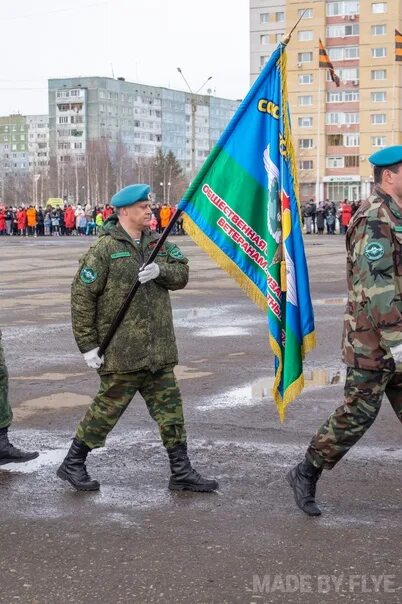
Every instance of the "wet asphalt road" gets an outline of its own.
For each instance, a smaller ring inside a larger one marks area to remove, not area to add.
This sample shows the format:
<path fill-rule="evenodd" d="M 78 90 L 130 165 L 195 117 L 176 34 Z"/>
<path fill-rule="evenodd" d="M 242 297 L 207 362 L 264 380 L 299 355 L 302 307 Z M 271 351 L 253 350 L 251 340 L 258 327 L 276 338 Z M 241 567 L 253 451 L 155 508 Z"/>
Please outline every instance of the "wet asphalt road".
<path fill-rule="evenodd" d="M 319 346 L 307 359 L 306 372 L 312 379 L 310 386 L 288 409 L 287 421 L 281 426 L 269 395 L 269 379 L 273 374 L 273 362 L 268 347 L 264 315 L 216 265 L 185 236 L 176 240 L 191 262 L 191 281 L 186 289 L 172 294 L 181 363 L 177 372 L 184 397 L 191 459 L 198 470 L 219 480 L 221 487 L 217 494 L 170 493 L 167 488 L 169 474 L 167 459 L 141 397 L 136 397 L 110 437 L 106 447 L 90 455 L 89 471 L 103 483 L 99 493 L 77 493 L 56 478 L 55 471 L 66 451 L 77 424 L 97 388 L 98 376 L 85 366 L 72 338 L 69 316 L 69 286 L 80 255 L 89 246 L 88 238 L 43 239 L 0 239 L 0 319 L 11 377 L 10 395 L 16 417 L 10 435 L 15 444 L 41 450 L 40 458 L 23 466 L 0 467 L 0 602 L 8 604 L 103 603 L 279 603 L 402 602 L 401 539 L 402 452 L 400 427 L 386 399 L 375 425 L 336 469 L 325 473 L 318 486 L 318 498 L 324 514 L 318 519 L 307 518 L 294 505 L 293 496 L 283 476 L 301 457 L 312 433 L 342 399 L 340 348 L 345 280 L 343 238 L 306 237 Z"/>

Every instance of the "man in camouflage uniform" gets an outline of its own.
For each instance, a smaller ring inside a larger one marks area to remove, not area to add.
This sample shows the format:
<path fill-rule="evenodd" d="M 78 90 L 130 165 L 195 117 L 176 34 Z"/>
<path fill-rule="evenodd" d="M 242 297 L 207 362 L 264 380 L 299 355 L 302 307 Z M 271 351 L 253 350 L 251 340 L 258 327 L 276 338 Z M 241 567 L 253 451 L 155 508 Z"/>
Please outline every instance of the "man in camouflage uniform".
<path fill-rule="evenodd" d="M 111 200 L 117 212 L 109 217 L 100 236 L 81 260 L 79 269 L 72 284 L 72 327 L 77 344 L 89 367 L 98 369 L 101 381 L 100 388 L 79 426 L 70 449 L 57 474 L 61 479 L 69 481 L 77 490 L 98 490 L 100 485 L 89 477 L 85 464 L 88 451 L 105 445 L 105 439 L 127 407 L 137 391 L 144 397 L 151 417 L 157 422 L 163 443 L 168 453 L 172 475 L 169 484 L 170 490 L 213 491 L 219 487 L 216 481 L 203 478 L 191 466 L 188 456 L 181 395 L 172 369 L 178 361 L 169 291 L 184 288 L 188 280 L 188 261 L 175 244 L 167 242 L 163 245 L 154 262 L 143 268 L 160 236 L 149 232 L 151 216 L 148 185 L 130 185 L 117 193 Z M 117 312 L 137 277 L 141 284 L 103 357 L 98 356 L 99 346 Z"/>
<path fill-rule="evenodd" d="M 316 484 L 323 468 L 331 469 L 363 435 L 374 421 L 379 411 L 384 393 L 389 400 L 398 418 L 402 423 L 402 145 L 384 149 L 372 155 L 369 159 L 374 166 L 375 192 L 369 199 L 362 203 L 350 222 L 346 237 L 347 259 L 348 297 L 345 315 L 343 341 L 343 359 L 347 366 L 344 404 L 336 410 L 314 436 L 307 450 L 305 459 L 288 473 L 287 479 L 293 489 L 297 505 L 310 516 L 318 516 L 321 512 L 315 501 Z"/>
<path fill-rule="evenodd" d="M 8 441 L 8 430 L 12 422 L 12 412 L 8 398 L 8 371 L 5 361 L 4 352 L 1 339 L 1 330 L 0 333 L 0 466 L 10 463 L 21 463 L 29 461 L 38 457 L 39 452 L 26 452 L 16 448 Z"/>

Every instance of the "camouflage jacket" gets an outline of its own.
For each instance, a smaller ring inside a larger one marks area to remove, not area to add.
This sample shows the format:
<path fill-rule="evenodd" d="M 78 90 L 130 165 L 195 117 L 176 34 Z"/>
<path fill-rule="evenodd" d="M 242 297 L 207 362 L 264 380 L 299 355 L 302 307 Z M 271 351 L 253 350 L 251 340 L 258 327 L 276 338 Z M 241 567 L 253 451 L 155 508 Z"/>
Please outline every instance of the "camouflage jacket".
<path fill-rule="evenodd" d="M 84 353 L 99 346 L 119 308 L 136 279 L 140 268 L 150 255 L 160 235 L 144 232 L 138 246 L 119 224 L 115 215 L 106 222 L 101 235 L 80 261 L 79 269 L 73 281 L 71 302 L 73 331 L 79 350 Z M 177 290 L 185 287 L 188 281 L 188 261 L 175 244 L 166 241 L 155 259 L 161 269 L 158 277 L 140 286 L 106 351 L 104 365 L 99 369 L 99 374 L 133 372 L 145 369 L 156 371 L 165 366 L 177 364 L 178 360 L 169 290 Z"/>
<path fill-rule="evenodd" d="M 346 236 L 348 297 L 345 315 L 343 339 L 343 360 L 347 365 L 361 369 L 374 370 L 395 371 L 395 364 L 389 349 L 402 343 L 402 211 L 393 198 L 377 187 L 374 195 L 362 204 L 352 219 Z"/>

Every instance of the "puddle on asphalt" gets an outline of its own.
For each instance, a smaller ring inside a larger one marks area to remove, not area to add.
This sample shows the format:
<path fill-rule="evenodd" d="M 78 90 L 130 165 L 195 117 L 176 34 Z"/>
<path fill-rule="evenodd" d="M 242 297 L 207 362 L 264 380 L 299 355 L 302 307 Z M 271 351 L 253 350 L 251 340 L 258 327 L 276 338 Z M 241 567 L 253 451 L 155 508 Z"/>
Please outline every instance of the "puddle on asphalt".
<path fill-rule="evenodd" d="M 92 401 L 91 397 L 70 392 L 63 392 L 59 393 L 37 398 L 26 401 L 19 406 L 14 412 L 15 418 L 19 419 L 28 417 L 39 411 L 67 408 L 73 408 L 81 406 L 89 406 Z"/>
<path fill-rule="evenodd" d="M 87 372 L 80 372 L 76 373 L 68 373 L 64 374 L 60 373 L 44 373 L 40 375 L 36 376 L 23 376 L 11 378 L 14 380 L 19 381 L 37 380 L 42 381 L 55 381 L 64 380 L 68 378 L 82 376 L 87 374 Z"/>
<path fill-rule="evenodd" d="M 274 382 L 274 377 L 269 377 L 255 382 L 249 386 L 239 387 L 212 397 L 212 401 L 210 400 L 207 404 L 198 406 L 197 409 L 204 411 L 217 409 L 255 405 L 264 398 L 272 399 L 272 389 Z M 345 374 L 345 370 L 325 369 L 314 369 L 316 370 L 306 371 L 304 375 L 305 379 L 305 389 L 319 387 L 330 386 L 341 382 L 344 378 Z"/>
<path fill-rule="evenodd" d="M 343 298 L 325 298 L 313 299 L 313 305 L 340 305 L 344 306 L 347 302 L 347 298 L 345 297 L 341 297 Z"/>
<path fill-rule="evenodd" d="M 175 377 L 179 380 L 191 379 L 209 376 L 212 375 L 212 372 L 198 371 L 189 367 L 181 365 L 179 365 L 174 368 Z"/>
<path fill-rule="evenodd" d="M 228 327 L 217 327 L 201 329 L 194 331 L 193 335 L 197 337 L 212 337 L 210 338 L 219 337 L 248 335 L 251 331 L 241 327 L 226 326 Z"/>
<path fill-rule="evenodd" d="M 67 452 L 67 448 L 60 449 L 40 451 L 40 455 L 35 459 L 28 462 L 19 464 L 13 463 L 1 465 L 0 470 L 7 470 L 8 472 L 24 474 L 30 474 L 35 472 L 44 467 L 60 465 Z"/>

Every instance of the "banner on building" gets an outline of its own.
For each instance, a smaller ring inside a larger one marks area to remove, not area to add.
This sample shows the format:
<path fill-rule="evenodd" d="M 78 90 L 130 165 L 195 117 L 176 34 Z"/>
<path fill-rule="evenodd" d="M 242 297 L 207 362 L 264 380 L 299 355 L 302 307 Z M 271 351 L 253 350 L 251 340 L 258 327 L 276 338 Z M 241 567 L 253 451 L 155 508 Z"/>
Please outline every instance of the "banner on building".
<path fill-rule="evenodd" d="M 402 61 L 402 35 L 396 28 L 395 30 L 395 60 L 398 61 Z"/>
<path fill-rule="evenodd" d="M 340 85 L 340 78 L 336 73 L 332 63 L 326 51 L 321 39 L 319 39 L 319 68 L 325 68 L 329 70 L 330 75 L 331 79 L 336 85 L 338 88 Z"/>

